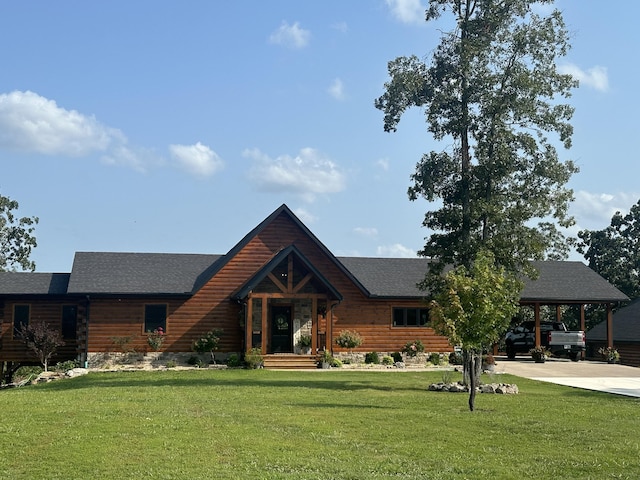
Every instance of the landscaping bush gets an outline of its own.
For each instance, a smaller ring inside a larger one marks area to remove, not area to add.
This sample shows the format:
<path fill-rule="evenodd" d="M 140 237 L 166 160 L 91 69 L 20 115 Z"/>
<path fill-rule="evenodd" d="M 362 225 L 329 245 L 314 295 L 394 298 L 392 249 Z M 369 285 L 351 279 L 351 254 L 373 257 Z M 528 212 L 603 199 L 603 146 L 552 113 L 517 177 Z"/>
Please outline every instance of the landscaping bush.
<path fill-rule="evenodd" d="M 17 369 L 13 375 L 12 379 L 14 383 L 19 383 L 26 380 L 30 380 L 37 377 L 37 376 L 44 371 L 42 367 L 38 366 L 22 366 Z"/>
<path fill-rule="evenodd" d="M 406 343 L 402 350 L 407 356 L 414 357 L 419 353 L 424 352 L 424 346 L 420 339 L 415 339 L 417 340 L 411 341 Z"/>
<path fill-rule="evenodd" d="M 461 352 L 454 351 L 449 354 L 449 363 L 452 365 L 462 365 L 463 363 L 463 357 Z"/>
<path fill-rule="evenodd" d="M 389 366 L 394 364 L 394 358 L 388 355 L 384 355 L 382 359 L 382 364 L 388 366 Z"/>
<path fill-rule="evenodd" d="M 362 337 L 356 331 L 342 330 L 336 339 L 336 344 L 341 347 L 350 350 L 359 346 L 363 343 Z"/>
<path fill-rule="evenodd" d="M 169 368 L 175 368 L 177 365 L 175 361 L 174 360 L 170 360 L 166 363 L 166 367 Z"/>
<path fill-rule="evenodd" d="M 402 362 L 403 360 L 402 354 L 399 352 L 393 352 L 391 355 L 394 361 L 394 363 L 398 362 Z"/>
<path fill-rule="evenodd" d="M 375 352 L 370 352 L 366 353 L 365 358 L 365 363 L 368 364 L 379 364 L 380 362 L 379 354 L 378 353 L 374 351 Z"/>
<path fill-rule="evenodd" d="M 78 367 L 79 366 L 79 362 L 74 360 L 68 360 L 63 362 L 59 362 L 51 369 L 54 371 L 59 372 L 63 372 L 63 373 Z"/>
<path fill-rule="evenodd" d="M 343 366 L 343 362 L 340 359 L 334 358 L 331 364 L 332 367 L 339 368 Z"/>
<path fill-rule="evenodd" d="M 241 360 L 239 356 L 239 355 L 235 354 L 228 355 L 230 356 L 226 359 L 226 363 L 228 367 L 237 367 L 241 366 Z"/>
<path fill-rule="evenodd" d="M 429 363 L 433 364 L 434 365 L 440 365 L 441 361 L 441 358 L 439 353 L 437 352 L 431 352 L 429 356 Z"/>
<path fill-rule="evenodd" d="M 245 363 L 246 367 L 250 369 L 255 369 L 263 367 L 263 357 L 261 353 L 261 348 L 252 348 L 249 353 L 245 354 Z"/>

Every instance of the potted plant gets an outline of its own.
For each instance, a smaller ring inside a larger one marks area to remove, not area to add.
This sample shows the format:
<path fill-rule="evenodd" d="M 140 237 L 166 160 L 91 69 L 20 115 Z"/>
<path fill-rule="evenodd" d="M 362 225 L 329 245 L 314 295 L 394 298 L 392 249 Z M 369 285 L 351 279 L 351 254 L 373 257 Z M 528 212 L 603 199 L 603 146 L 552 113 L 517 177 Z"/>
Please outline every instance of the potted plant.
<path fill-rule="evenodd" d="M 297 345 L 301 352 L 308 354 L 310 353 L 311 346 L 312 342 L 312 339 L 310 335 L 301 335 L 297 343 Z"/>
<path fill-rule="evenodd" d="M 321 362 L 321 367 L 324 369 L 329 369 L 334 359 L 329 350 L 325 349 L 322 354 L 320 362 Z"/>
<path fill-rule="evenodd" d="M 549 356 L 550 352 L 547 351 L 545 347 L 542 346 L 538 346 L 531 349 L 529 351 L 530 354 L 536 363 L 543 363 L 545 362 L 547 357 Z"/>
<path fill-rule="evenodd" d="M 619 352 L 615 348 L 609 347 L 602 347 L 597 351 L 608 363 L 613 364 L 619 362 L 620 358 Z"/>

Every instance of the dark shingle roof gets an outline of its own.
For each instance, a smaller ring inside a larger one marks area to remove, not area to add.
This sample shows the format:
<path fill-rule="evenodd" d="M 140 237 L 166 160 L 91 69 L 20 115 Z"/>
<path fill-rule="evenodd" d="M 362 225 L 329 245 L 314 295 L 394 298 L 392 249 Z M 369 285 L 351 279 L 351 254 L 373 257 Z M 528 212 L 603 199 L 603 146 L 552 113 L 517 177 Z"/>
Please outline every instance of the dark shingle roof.
<path fill-rule="evenodd" d="M 428 269 L 429 260 L 422 258 L 403 258 L 339 257 L 338 259 L 367 290 L 371 296 L 380 297 L 412 298 L 425 296 L 417 287 L 417 283 L 423 280 Z"/>
<path fill-rule="evenodd" d="M 99 294 L 176 294 L 181 295 L 193 293 L 202 282 L 202 278 L 213 265 L 220 259 L 221 255 L 177 254 L 142 253 L 77 252 L 75 256 L 68 288 L 68 293 Z"/>
<path fill-rule="evenodd" d="M 66 293 L 70 275 L 67 273 L 48 273 L 16 272 L 0 272 L 0 294 L 15 295 L 62 295 Z"/>
<path fill-rule="evenodd" d="M 613 316 L 613 330 L 614 342 L 640 342 L 640 297 L 628 305 L 615 312 Z M 587 332 L 586 335 L 588 341 L 606 341 L 606 321 L 603 321 Z"/>
<path fill-rule="evenodd" d="M 527 280 L 521 296 L 522 301 L 535 301 L 540 300 L 562 302 L 583 302 L 587 303 L 606 302 L 616 302 L 625 301 L 629 298 L 621 292 L 585 264 L 577 261 L 538 261 L 532 263 L 539 272 L 539 278 L 535 280 Z"/>

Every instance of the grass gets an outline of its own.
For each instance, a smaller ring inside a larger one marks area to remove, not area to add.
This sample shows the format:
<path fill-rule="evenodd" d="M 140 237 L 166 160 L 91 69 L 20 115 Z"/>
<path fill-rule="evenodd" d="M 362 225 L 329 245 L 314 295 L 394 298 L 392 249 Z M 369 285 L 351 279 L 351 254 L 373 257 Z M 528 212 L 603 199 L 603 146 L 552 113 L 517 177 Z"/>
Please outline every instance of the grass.
<path fill-rule="evenodd" d="M 53 383 L 0 392 L 0 450 L 3 466 L 0 479 L 212 479 L 441 479 L 466 478 L 509 479 L 513 478 L 568 479 L 640 478 L 639 400 L 542 383 L 503 375 L 499 380 L 519 384 L 519 396 L 478 395 L 475 413 L 468 412 L 467 394 L 426 392 L 427 385 L 441 380 L 441 372 L 364 372 L 360 371 L 298 372 L 256 370 L 99 373 Z"/>

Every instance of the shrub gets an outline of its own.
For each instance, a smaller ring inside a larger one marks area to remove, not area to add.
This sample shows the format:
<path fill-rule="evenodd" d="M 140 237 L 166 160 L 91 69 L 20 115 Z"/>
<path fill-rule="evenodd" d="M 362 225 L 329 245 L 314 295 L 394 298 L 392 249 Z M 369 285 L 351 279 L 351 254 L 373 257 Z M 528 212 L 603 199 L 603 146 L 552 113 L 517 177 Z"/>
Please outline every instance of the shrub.
<path fill-rule="evenodd" d="M 159 327 L 152 331 L 147 331 L 148 336 L 147 337 L 147 342 L 150 347 L 156 352 L 160 350 L 165 340 L 166 336 L 164 331 L 162 327 Z"/>
<path fill-rule="evenodd" d="M 424 352 L 424 346 L 420 339 L 417 339 L 406 343 L 402 351 L 407 355 L 411 357 L 415 357 L 419 353 Z"/>
<path fill-rule="evenodd" d="M 463 363 L 463 357 L 461 352 L 454 351 L 449 354 L 449 363 L 452 365 L 462 365 Z"/>
<path fill-rule="evenodd" d="M 227 366 L 232 367 L 238 367 L 241 365 L 241 361 L 239 355 L 235 354 L 228 355 L 230 356 L 226 359 L 226 362 Z"/>
<path fill-rule="evenodd" d="M 429 356 L 429 362 L 434 365 L 440 365 L 441 361 L 441 358 L 439 353 L 437 352 L 432 352 Z"/>
<path fill-rule="evenodd" d="M 382 364 L 385 365 L 389 366 L 394 364 L 394 358 L 388 355 L 384 355 L 382 359 Z"/>
<path fill-rule="evenodd" d="M 29 381 L 37 377 L 41 373 L 43 372 L 43 368 L 39 366 L 22 366 L 17 369 L 14 373 L 12 378 L 13 382 L 18 383 L 25 381 Z"/>
<path fill-rule="evenodd" d="M 222 329 L 215 329 L 208 332 L 202 337 L 198 339 L 193 343 L 192 348 L 195 351 L 199 353 L 210 353 L 211 357 L 211 362 L 215 363 L 214 355 L 214 351 L 218 349 L 218 348 L 223 331 Z"/>
<path fill-rule="evenodd" d="M 177 365 L 175 361 L 174 360 L 170 360 L 166 363 L 166 367 L 169 368 L 175 368 Z"/>
<path fill-rule="evenodd" d="M 261 353 L 261 348 L 252 348 L 249 352 L 245 354 L 245 363 L 246 367 L 250 369 L 255 369 L 263 367 L 263 357 Z"/>
<path fill-rule="evenodd" d="M 43 366 L 46 372 L 48 369 L 48 363 L 50 359 L 56 351 L 59 346 L 65 345 L 60 331 L 52 328 L 45 322 L 38 322 L 27 325 L 21 323 L 18 332 L 18 336 L 22 341 L 35 355 Z"/>
<path fill-rule="evenodd" d="M 52 369 L 57 372 L 66 372 L 73 369 L 78 367 L 79 366 L 79 362 L 74 360 L 69 360 L 62 362 L 58 362 Z"/>
<path fill-rule="evenodd" d="M 334 358 L 331 364 L 332 367 L 339 368 L 343 366 L 343 362 L 340 359 Z"/>
<path fill-rule="evenodd" d="M 342 330 L 336 339 L 336 344 L 341 347 L 350 350 L 359 346 L 363 343 L 363 339 L 357 331 Z"/>
<path fill-rule="evenodd" d="M 391 355 L 394 361 L 394 363 L 398 362 L 402 362 L 403 360 L 402 354 L 399 352 L 393 352 Z"/>
<path fill-rule="evenodd" d="M 115 349 L 123 353 L 127 353 L 134 350 L 128 345 L 132 340 L 132 336 L 115 336 L 110 338 L 115 346 Z"/>
<path fill-rule="evenodd" d="M 201 368 L 205 366 L 205 364 L 202 359 L 196 356 L 192 356 L 188 359 L 187 363 L 198 368 Z"/>
<path fill-rule="evenodd" d="M 379 364 L 380 362 L 379 354 L 378 353 L 374 351 L 375 352 L 370 352 L 366 353 L 365 358 L 365 363 L 368 364 Z"/>
<path fill-rule="evenodd" d="M 301 349 L 306 349 L 310 348 L 312 343 L 312 339 L 311 336 L 307 335 L 301 335 L 299 340 L 298 341 L 297 346 Z"/>

